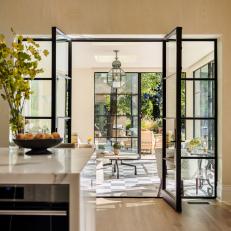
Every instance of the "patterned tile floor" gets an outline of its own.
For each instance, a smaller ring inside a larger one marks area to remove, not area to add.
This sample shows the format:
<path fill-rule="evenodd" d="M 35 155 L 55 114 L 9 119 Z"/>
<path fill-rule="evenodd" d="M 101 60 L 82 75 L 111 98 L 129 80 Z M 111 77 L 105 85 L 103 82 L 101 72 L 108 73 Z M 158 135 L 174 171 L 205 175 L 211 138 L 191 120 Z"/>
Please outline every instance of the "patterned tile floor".
<path fill-rule="evenodd" d="M 157 197 L 160 184 L 160 180 L 157 173 L 156 160 L 148 160 L 140 159 L 142 160 L 123 161 L 127 163 L 134 164 L 137 166 L 137 175 L 134 175 L 134 168 L 128 166 L 124 166 L 119 165 L 120 178 L 118 180 L 112 170 L 112 166 L 104 166 L 103 175 L 104 173 L 104 180 L 102 184 L 96 185 L 96 195 L 99 197 Z M 204 196 L 208 196 L 208 189 L 212 188 L 205 182 L 202 188 L 198 190 L 198 194 L 196 195 L 195 179 L 190 180 L 184 180 L 184 196 Z M 168 188 L 172 191 L 174 188 L 174 182 L 172 185 L 171 182 Z M 98 170 L 96 173 L 96 178 L 100 176 Z"/>
<path fill-rule="evenodd" d="M 119 163 L 119 170 L 120 176 L 118 180 L 112 170 L 112 166 L 104 166 L 104 180 L 103 184 L 97 185 L 96 192 L 97 196 L 102 197 L 155 197 L 157 196 L 160 183 L 160 180 L 157 174 L 156 165 L 156 160 L 135 160 L 131 161 L 125 161 L 123 162 L 136 165 L 137 169 L 137 175 L 134 175 L 134 168 L 127 166 L 121 166 Z M 96 175 L 97 178 L 97 172 Z"/>
<path fill-rule="evenodd" d="M 134 175 L 134 168 L 128 166 L 124 166 L 119 165 L 120 177 L 118 180 L 112 170 L 112 166 L 105 166 L 99 170 L 96 171 L 96 162 L 93 157 L 88 164 L 83 172 L 82 176 L 83 180 L 83 186 L 84 190 L 90 191 L 98 197 L 156 197 L 158 193 L 160 182 L 157 172 L 156 163 L 155 159 L 150 160 L 146 159 L 135 160 L 129 161 L 124 161 L 124 162 L 137 165 L 137 175 Z M 202 187 L 198 189 L 198 194 L 196 194 L 196 185 L 195 178 L 191 179 L 184 180 L 184 196 L 202 196 L 200 197 L 208 196 L 211 191 L 214 196 L 213 184 L 214 186 L 214 176 L 210 172 L 210 181 L 204 180 Z M 174 184 L 170 183 L 167 188 L 172 191 L 174 188 Z M 169 176 L 170 178 L 171 172 Z"/>

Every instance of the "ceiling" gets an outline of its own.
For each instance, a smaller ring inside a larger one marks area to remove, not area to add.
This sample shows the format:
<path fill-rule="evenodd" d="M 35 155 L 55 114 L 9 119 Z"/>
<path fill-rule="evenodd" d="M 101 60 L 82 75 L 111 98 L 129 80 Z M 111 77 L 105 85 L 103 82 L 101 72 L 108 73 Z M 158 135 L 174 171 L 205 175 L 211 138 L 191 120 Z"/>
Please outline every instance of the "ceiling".
<path fill-rule="evenodd" d="M 73 51 L 73 68 L 110 68 L 115 56 L 113 50 L 119 50 L 119 59 L 122 63 L 122 67 L 126 72 L 126 68 L 149 68 L 160 69 L 162 66 L 162 42 L 73 42 L 72 46 L 73 48 L 72 53 Z M 212 52 L 213 52 L 213 42 L 183 42 L 182 57 L 182 65 L 183 69 L 190 67 L 190 66 Z"/>
<path fill-rule="evenodd" d="M 153 43 L 146 43 L 140 42 L 142 43 L 134 42 L 129 43 L 127 42 L 96 42 L 80 43 L 76 42 L 72 44 L 73 50 L 72 49 L 73 55 L 73 66 L 79 68 L 110 68 L 115 56 L 113 50 L 119 50 L 118 56 L 122 64 L 122 68 L 133 68 L 160 67 L 162 62 L 162 43 L 157 42 Z"/>

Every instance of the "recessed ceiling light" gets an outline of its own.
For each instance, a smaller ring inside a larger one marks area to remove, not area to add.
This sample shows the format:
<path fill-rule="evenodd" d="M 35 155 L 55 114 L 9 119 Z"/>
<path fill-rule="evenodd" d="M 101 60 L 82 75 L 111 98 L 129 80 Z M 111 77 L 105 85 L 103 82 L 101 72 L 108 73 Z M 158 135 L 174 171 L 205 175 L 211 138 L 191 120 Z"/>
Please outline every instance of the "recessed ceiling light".
<path fill-rule="evenodd" d="M 110 55 L 94 55 L 95 61 L 99 63 L 110 63 L 114 60 L 114 56 Z M 123 63 L 135 63 L 137 60 L 137 56 L 135 55 L 131 55 L 125 56 L 127 55 L 123 55 L 121 56 L 120 57 L 120 61 Z"/>
<path fill-rule="evenodd" d="M 68 36 L 72 39 L 91 39 L 95 38 L 95 36 L 91 34 L 82 34 L 78 35 L 72 34 L 68 34 Z"/>
<path fill-rule="evenodd" d="M 103 46 L 129 46 L 133 45 L 131 43 L 121 42 L 92 42 L 91 45 L 94 46 L 100 47 Z"/>

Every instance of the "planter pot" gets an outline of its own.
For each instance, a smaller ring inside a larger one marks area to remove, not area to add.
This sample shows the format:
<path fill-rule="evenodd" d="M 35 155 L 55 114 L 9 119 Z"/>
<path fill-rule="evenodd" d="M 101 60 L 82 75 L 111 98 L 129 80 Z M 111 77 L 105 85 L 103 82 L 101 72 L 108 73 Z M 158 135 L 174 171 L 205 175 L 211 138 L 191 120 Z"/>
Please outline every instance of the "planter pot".
<path fill-rule="evenodd" d="M 120 151 L 120 149 L 114 149 L 114 153 L 115 155 L 119 155 Z"/>

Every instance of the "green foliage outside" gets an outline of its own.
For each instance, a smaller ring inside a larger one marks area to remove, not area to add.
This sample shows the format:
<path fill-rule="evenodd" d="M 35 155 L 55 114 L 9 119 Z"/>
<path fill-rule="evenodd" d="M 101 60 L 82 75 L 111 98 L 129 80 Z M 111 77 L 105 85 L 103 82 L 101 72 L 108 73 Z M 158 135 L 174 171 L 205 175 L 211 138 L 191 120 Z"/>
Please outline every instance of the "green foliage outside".
<path fill-rule="evenodd" d="M 8 102 L 10 109 L 10 124 L 12 132 L 14 135 L 23 130 L 24 126 L 24 119 L 22 115 L 22 112 L 25 101 L 29 99 L 32 92 L 30 88 L 30 80 L 33 80 L 38 74 L 43 72 L 44 70 L 38 67 L 39 61 L 41 61 L 42 55 L 46 56 L 50 53 L 46 50 L 40 51 L 39 48 L 39 44 L 33 41 L 33 39 L 27 39 L 27 42 L 23 42 L 23 36 L 17 36 L 12 29 L 13 36 L 17 39 L 8 46 L 4 36 L 5 35 L 0 34 L 0 85 L 1 97 Z"/>
<path fill-rule="evenodd" d="M 141 103 L 142 125 L 141 123 L 142 129 L 158 131 L 158 128 L 162 126 L 161 123 L 162 100 L 161 83 L 161 73 L 142 73 L 141 78 L 142 78 L 141 85 Z M 117 115 L 123 115 L 130 116 L 132 112 L 131 111 L 131 102 L 133 104 L 133 108 L 138 108 L 138 97 L 133 96 L 133 102 L 132 102 L 132 96 L 129 94 L 125 94 L 123 95 L 117 95 Z M 128 74 L 124 87 L 126 89 L 130 89 L 132 88 L 131 84 L 134 84 L 130 76 Z M 111 100 L 112 97 L 108 95 L 105 102 L 108 113 L 113 108 L 109 108 L 112 106 Z M 127 130 L 131 127 L 131 123 L 126 125 Z"/>
<path fill-rule="evenodd" d="M 120 96 L 118 97 L 117 110 L 117 114 L 120 115 L 130 115 L 131 113 L 131 96 L 129 95 L 123 95 L 125 96 Z"/>
<path fill-rule="evenodd" d="M 141 109 L 142 117 L 146 119 L 151 120 L 159 119 L 161 117 L 162 101 L 161 103 L 162 98 L 161 85 L 161 80 L 162 76 L 161 73 L 142 73 L 141 90 L 142 99 L 141 97 L 142 102 L 141 105 Z"/>
<path fill-rule="evenodd" d="M 161 73 L 142 73 L 141 90 L 141 112 L 142 116 L 141 127 L 144 130 L 150 130 L 156 132 L 154 133 L 158 133 L 160 128 L 162 127 L 162 122 L 161 118 L 162 110 L 162 97 L 161 80 L 162 76 Z"/>
<path fill-rule="evenodd" d="M 146 94 L 153 98 L 155 96 L 159 95 L 159 99 L 161 99 L 160 85 L 161 81 L 161 73 L 142 73 L 141 89 L 142 99 L 142 103 L 141 112 L 143 116 L 144 117 L 148 119 L 154 119 L 154 116 L 153 112 L 157 107 L 159 111 L 160 110 L 159 105 L 155 99 L 145 99 L 144 96 Z M 118 96 L 117 101 L 117 114 L 120 115 L 130 115 L 131 113 L 131 96 L 129 95 L 121 95 L 123 96 Z M 110 96 L 106 96 L 106 106 L 108 111 L 110 111 Z M 134 102 L 137 103 L 139 102 Z"/>
<path fill-rule="evenodd" d="M 141 124 L 141 128 L 145 130 L 151 130 L 157 133 L 159 132 L 159 128 L 162 128 L 162 88 L 161 84 L 162 78 L 162 73 L 157 73 L 142 73 L 141 76 L 142 80 L 141 81 L 141 113 L 142 117 Z M 127 94 L 123 95 L 117 96 L 117 115 L 124 115 L 131 116 L 131 95 Z M 185 107 L 186 97 L 185 90 L 186 86 L 185 85 L 185 81 L 182 80 L 181 85 L 181 112 L 183 117 L 185 114 Z M 109 113 L 110 112 L 111 100 L 111 96 L 106 96 L 106 107 Z M 126 84 L 131 84 L 132 81 L 127 80 Z M 129 128 L 131 127 L 131 124 L 127 124 L 126 127 Z M 138 106 L 138 102 L 134 102 L 133 106 L 134 105 Z M 182 77 L 185 77 L 185 73 L 182 73 Z M 133 100 L 135 99 L 133 95 Z"/>
<path fill-rule="evenodd" d="M 185 105 L 186 101 L 186 82 L 185 80 L 181 80 L 181 115 L 182 117 L 185 116 L 186 110 L 186 103 Z M 186 74 L 184 71 L 181 76 L 182 78 L 186 78 Z"/>

